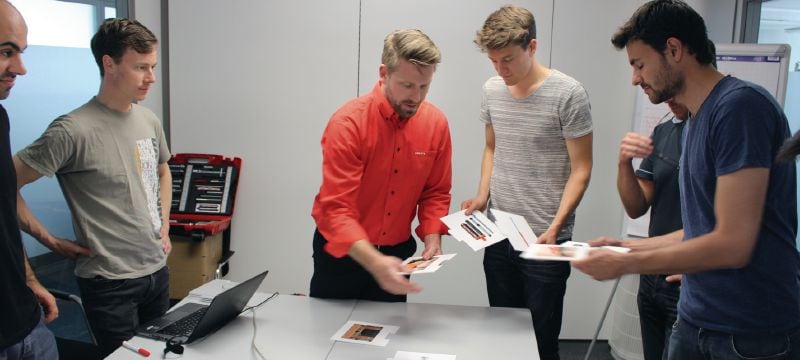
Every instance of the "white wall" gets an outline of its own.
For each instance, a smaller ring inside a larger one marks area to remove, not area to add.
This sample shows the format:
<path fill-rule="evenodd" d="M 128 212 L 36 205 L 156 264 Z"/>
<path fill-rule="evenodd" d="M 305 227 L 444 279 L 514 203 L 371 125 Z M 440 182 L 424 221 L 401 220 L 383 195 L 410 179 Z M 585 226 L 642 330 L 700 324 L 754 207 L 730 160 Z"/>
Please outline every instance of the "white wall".
<path fill-rule="evenodd" d="M 476 191 L 484 128 L 477 118 L 481 84 L 494 73 L 489 62 L 470 42 L 487 15 L 507 1 L 410 0 L 400 3 L 362 0 L 361 50 L 358 56 L 359 1 L 243 1 L 169 1 L 172 152 L 216 153 L 244 158 L 233 228 L 231 278 L 238 281 L 265 268 L 272 270 L 262 288 L 286 293 L 307 292 L 312 269 L 311 240 L 314 225 L 309 212 L 320 182 L 320 136 L 331 113 L 348 99 L 370 90 L 376 80 L 382 39 L 391 29 L 414 26 L 426 31 L 443 51 L 443 62 L 436 73 L 429 99 L 449 116 L 454 148 L 454 181 L 452 209 Z M 594 122 L 594 167 L 591 185 L 579 209 L 574 239 L 581 242 L 601 235 L 619 235 L 623 213 L 615 189 L 617 146 L 622 135 L 631 128 L 635 88 L 630 85 L 630 74 L 625 53 L 614 50 L 608 39 L 643 1 L 528 0 L 516 2 L 533 10 L 538 24 L 540 44 L 537 59 L 580 80 L 589 92 Z M 446 238 L 445 251 L 460 254 L 437 274 L 416 277 L 426 290 L 409 301 L 487 306 L 480 254 Z M 567 291 L 563 338 L 591 338 L 612 284 L 595 282 L 574 270 Z M 730 13 L 730 21 L 708 22 L 713 41 L 731 38 L 734 0 L 698 0 L 689 2 L 703 14 L 713 7 L 715 15 Z"/>

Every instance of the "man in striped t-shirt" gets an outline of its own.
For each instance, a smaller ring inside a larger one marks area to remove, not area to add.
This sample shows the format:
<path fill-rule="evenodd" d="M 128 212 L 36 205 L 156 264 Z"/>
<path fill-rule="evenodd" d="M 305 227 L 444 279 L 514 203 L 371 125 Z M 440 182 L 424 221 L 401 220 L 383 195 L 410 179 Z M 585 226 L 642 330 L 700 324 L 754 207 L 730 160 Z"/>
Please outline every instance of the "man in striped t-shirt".
<path fill-rule="evenodd" d="M 485 124 L 486 144 L 482 162 L 479 188 L 476 196 L 461 203 L 468 214 L 477 209 L 491 208 L 523 215 L 538 237 L 537 243 L 557 244 L 571 239 L 574 222 L 574 213 L 589 183 L 592 163 L 592 126 L 588 96 L 580 82 L 554 69 L 550 69 L 537 62 L 534 56 L 537 46 L 534 17 L 527 9 L 507 5 L 489 16 L 474 41 L 493 63 L 498 75 L 489 79 L 484 86 L 480 117 Z M 522 259 L 506 240 L 485 249 L 484 265 L 490 306 L 522 307 L 531 309 L 541 359 L 558 359 L 558 337 L 560 332 L 566 281 L 570 273 L 570 263 Z"/>

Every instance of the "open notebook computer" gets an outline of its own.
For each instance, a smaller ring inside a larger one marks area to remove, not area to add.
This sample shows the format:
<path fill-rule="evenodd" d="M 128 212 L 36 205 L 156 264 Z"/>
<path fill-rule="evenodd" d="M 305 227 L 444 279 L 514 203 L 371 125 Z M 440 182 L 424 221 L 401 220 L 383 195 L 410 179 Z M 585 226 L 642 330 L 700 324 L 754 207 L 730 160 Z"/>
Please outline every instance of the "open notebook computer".
<path fill-rule="evenodd" d="M 186 339 L 181 343 L 190 343 L 222 327 L 239 315 L 269 272 L 265 271 L 215 296 L 209 305 L 194 303 L 187 303 L 151 321 L 141 325 L 136 329 L 137 335 L 164 341 L 172 339 Z"/>

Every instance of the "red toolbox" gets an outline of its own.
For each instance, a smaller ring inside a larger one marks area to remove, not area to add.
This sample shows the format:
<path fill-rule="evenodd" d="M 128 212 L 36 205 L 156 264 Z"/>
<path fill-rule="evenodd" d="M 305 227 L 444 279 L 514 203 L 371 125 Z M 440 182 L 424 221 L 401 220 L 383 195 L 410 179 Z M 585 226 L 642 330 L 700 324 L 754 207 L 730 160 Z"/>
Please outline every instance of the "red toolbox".
<path fill-rule="evenodd" d="M 173 248 L 168 260 L 170 272 L 170 298 L 177 299 L 185 297 L 189 291 L 227 272 L 228 261 L 233 254 L 230 248 L 230 227 L 234 206 L 239 175 L 241 168 L 241 159 L 207 154 L 176 154 L 168 161 L 172 177 L 172 200 L 170 216 L 170 236 Z"/>

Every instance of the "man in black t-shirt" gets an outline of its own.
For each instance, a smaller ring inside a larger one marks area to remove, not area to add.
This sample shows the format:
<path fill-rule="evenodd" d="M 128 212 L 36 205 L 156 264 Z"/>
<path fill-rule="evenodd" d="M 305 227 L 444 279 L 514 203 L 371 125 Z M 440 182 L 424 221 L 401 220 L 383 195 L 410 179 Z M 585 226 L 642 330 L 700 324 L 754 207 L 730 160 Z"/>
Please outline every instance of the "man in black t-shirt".
<path fill-rule="evenodd" d="M 656 126 L 651 138 L 635 133 L 628 133 L 621 142 L 618 169 L 618 190 L 626 212 L 632 218 L 642 217 L 650 209 L 649 237 L 658 236 L 682 229 L 680 196 L 678 180 L 683 128 L 689 116 L 687 107 L 668 99 L 667 103 L 674 116 L 666 116 L 671 119 Z M 644 356 L 644 360 L 659 360 L 665 358 L 665 353 L 672 326 L 677 318 L 677 305 L 680 293 L 680 276 L 662 275 L 641 275 L 637 298 Z M 632 158 L 644 158 L 639 168 L 634 172 L 632 164 Z M 636 240 L 623 241 L 622 246 L 637 248 Z"/>
<path fill-rule="evenodd" d="M 17 196 L 16 176 L 11 156 L 9 134 L 9 120 L 5 109 L 0 104 L 0 359 L 57 359 L 58 355 L 53 334 L 43 324 L 57 318 L 58 312 L 54 297 L 39 283 L 27 261 L 16 216 Z M 26 71 L 20 56 L 27 46 L 27 28 L 22 17 L 16 9 L 5 0 L 0 0 L 0 101 L 8 97 L 16 76 L 24 75 Z"/>

